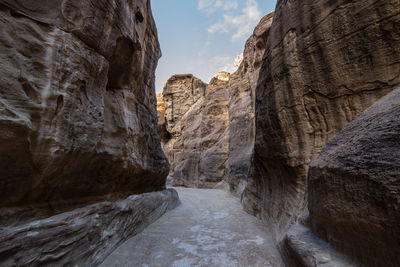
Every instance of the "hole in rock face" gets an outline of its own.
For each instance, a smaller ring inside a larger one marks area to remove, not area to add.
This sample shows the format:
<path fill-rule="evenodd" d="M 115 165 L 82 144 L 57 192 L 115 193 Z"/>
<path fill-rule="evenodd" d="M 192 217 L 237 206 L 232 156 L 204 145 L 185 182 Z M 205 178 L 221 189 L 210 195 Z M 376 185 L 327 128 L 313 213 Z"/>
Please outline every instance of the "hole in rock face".
<path fill-rule="evenodd" d="M 115 50 L 113 55 L 110 60 L 107 89 L 119 89 L 128 88 L 130 83 L 130 79 L 131 67 L 133 59 L 133 55 L 135 51 L 134 43 L 129 39 L 125 37 L 121 37 L 117 39 Z"/>
<path fill-rule="evenodd" d="M 140 23 L 144 21 L 144 18 L 141 12 L 139 11 L 137 11 L 135 15 L 136 18 Z"/>

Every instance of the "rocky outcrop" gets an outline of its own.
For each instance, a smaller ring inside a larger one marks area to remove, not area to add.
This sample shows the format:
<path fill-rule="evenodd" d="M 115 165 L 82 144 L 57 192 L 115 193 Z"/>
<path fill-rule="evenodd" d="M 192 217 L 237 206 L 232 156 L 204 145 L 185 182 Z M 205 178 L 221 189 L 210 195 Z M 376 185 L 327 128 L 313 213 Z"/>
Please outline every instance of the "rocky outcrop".
<path fill-rule="evenodd" d="M 270 29 L 256 90 L 255 114 L 256 120 L 256 142 L 251 178 L 247 184 L 243 200 L 246 210 L 257 215 L 274 227 L 277 239 L 282 238 L 285 231 L 299 216 L 306 206 L 308 166 L 323 148 L 327 141 L 378 99 L 392 90 L 400 81 L 400 27 L 400 4 L 397 0 L 361 1 L 327 1 L 308 0 L 304 1 L 278 1 L 272 25 Z M 318 200 L 323 203 L 323 199 Z"/>
<path fill-rule="evenodd" d="M 163 191 L 134 195 L 122 200 L 110 200 L 100 202 L 42 219 L 33 221 L 27 224 L 14 226 L 0 227 L 0 265 L 5 266 L 97 266 L 119 245 L 129 238 L 139 233 L 147 226 L 156 220 L 167 211 L 175 207 L 179 204 L 178 196 L 175 190 L 169 189 Z"/>
<path fill-rule="evenodd" d="M 174 185 L 193 187 L 211 188 L 216 186 L 226 178 L 228 151 L 229 125 L 228 114 L 228 92 L 225 88 L 229 81 L 229 73 L 219 73 L 210 82 L 207 88 L 193 86 L 193 84 L 204 85 L 204 83 L 190 75 L 180 76 L 173 76 L 167 83 L 163 93 L 166 107 L 167 128 L 171 138 L 164 146 L 164 150 L 169 159 L 171 166 L 169 177 L 169 182 Z M 185 98 L 179 96 L 183 95 L 189 95 L 193 91 L 195 98 Z M 203 97 L 195 92 L 205 93 Z M 180 78 L 185 77 L 184 81 L 177 79 L 176 77 Z M 179 97 L 175 97 L 175 89 Z M 177 102 L 171 101 L 173 99 L 177 99 Z M 181 113 L 185 110 L 188 110 L 183 114 Z M 199 89 L 204 88 L 203 92 Z M 172 116 L 176 119 L 171 120 Z"/>
<path fill-rule="evenodd" d="M 80 262 L 93 263 L 114 248 L 116 244 L 145 225 L 147 220 L 152 221 L 163 212 L 172 198 L 172 194 L 161 196 L 154 203 L 145 205 L 130 198 L 118 203 L 95 203 L 116 198 L 123 199 L 132 194 L 164 189 L 168 168 L 168 162 L 162 150 L 157 132 L 156 100 L 154 86 L 155 68 L 161 54 L 149 0 L 51 1 L 29 1 L 1 0 L 0 5 L 0 209 L 2 224 L 0 228 L 0 264 L 32 265 L 66 263 L 63 258 L 68 257 L 70 262 Z M 110 244 L 106 244 L 108 231 L 113 231 L 122 226 L 110 240 Z"/>
<path fill-rule="evenodd" d="M 229 171 L 227 175 L 230 191 L 237 196 L 241 196 L 246 186 L 251 170 L 251 162 L 254 152 L 255 129 L 254 102 L 255 90 L 257 86 L 258 77 L 261 66 L 264 53 L 274 13 L 272 12 L 264 17 L 257 26 L 254 31 L 252 36 L 247 40 L 241 63 L 237 71 L 231 75 L 230 83 L 228 88 L 230 97 L 229 104 L 229 117 L 230 121 L 229 142 Z"/>
<path fill-rule="evenodd" d="M 168 132 L 172 133 L 172 130 L 177 122 L 181 119 L 183 115 L 187 113 L 191 106 L 195 103 L 201 98 L 205 96 L 206 84 L 199 79 L 190 74 L 185 74 L 183 75 L 175 75 L 170 78 L 166 83 L 164 87 L 163 94 L 164 101 L 165 105 L 165 117 L 167 121 L 167 128 Z"/>
<path fill-rule="evenodd" d="M 345 127 L 340 133 L 330 140 L 319 156 L 311 164 L 309 174 L 309 207 L 313 228 L 316 233 L 335 247 L 358 259 L 365 266 L 397 266 L 400 261 L 400 122 L 400 87 L 375 104 L 360 116 Z"/>
<path fill-rule="evenodd" d="M 1 6 L 1 27 L 0 42 L 2 58 L 0 69 L 0 124 L 2 130 L 0 134 L 0 206 L 6 206 L 74 199 L 82 197 L 102 195 L 117 192 L 131 193 L 155 190 L 163 188 L 168 170 L 168 163 L 161 149 L 157 132 L 154 84 L 154 72 L 160 53 L 156 29 L 151 13 L 149 1 L 67 1 L 23 1 L 3 0 Z"/>
<path fill-rule="evenodd" d="M 170 136 L 168 132 L 166 127 L 167 127 L 165 116 L 165 104 L 164 102 L 162 93 L 158 93 L 157 95 L 156 93 L 157 105 L 157 114 L 158 120 L 157 131 L 159 136 L 160 136 L 162 143 L 163 144 L 169 140 L 170 138 Z"/>

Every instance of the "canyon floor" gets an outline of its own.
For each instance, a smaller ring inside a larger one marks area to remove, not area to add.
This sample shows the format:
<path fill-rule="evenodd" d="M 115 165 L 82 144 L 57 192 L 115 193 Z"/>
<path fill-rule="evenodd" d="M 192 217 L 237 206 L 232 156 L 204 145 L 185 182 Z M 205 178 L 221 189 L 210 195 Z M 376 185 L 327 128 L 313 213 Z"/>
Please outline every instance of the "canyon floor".
<path fill-rule="evenodd" d="M 227 192 L 221 190 L 176 188 L 179 194 L 182 204 L 175 209 L 169 212 L 147 228 L 141 233 L 125 242 L 110 255 L 101 266 L 203 266 L 284 266 L 279 253 L 275 247 L 267 227 L 256 218 L 244 212 L 238 199 L 232 196 Z"/>

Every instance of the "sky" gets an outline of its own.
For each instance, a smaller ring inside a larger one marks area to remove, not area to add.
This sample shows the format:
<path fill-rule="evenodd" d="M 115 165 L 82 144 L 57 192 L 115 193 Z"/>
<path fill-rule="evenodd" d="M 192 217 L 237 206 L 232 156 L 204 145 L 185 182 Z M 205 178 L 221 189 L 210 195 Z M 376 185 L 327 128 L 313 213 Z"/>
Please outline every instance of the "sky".
<path fill-rule="evenodd" d="M 212 77 L 220 71 L 231 72 L 235 57 L 243 52 L 246 40 L 250 37 L 255 27 L 263 16 L 274 10 L 277 0 L 152 0 L 151 4 L 158 31 L 158 35 L 163 55 L 159 61 L 156 73 L 156 92 L 161 92 L 166 81 L 174 74 L 185 74 L 190 73 L 208 83 Z"/>

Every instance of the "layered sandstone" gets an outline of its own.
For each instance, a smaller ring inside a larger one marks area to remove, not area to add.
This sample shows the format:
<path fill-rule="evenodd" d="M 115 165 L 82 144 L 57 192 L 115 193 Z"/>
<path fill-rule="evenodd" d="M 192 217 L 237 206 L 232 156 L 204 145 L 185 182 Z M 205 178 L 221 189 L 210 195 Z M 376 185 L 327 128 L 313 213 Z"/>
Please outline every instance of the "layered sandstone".
<path fill-rule="evenodd" d="M 379 98 L 392 90 L 400 81 L 400 27 L 400 4 L 398 0 L 362 1 L 327 1 L 308 0 L 304 1 L 279 1 L 269 33 L 256 90 L 255 110 L 256 138 L 252 174 L 246 188 L 243 200 L 246 209 L 260 217 L 274 227 L 277 238 L 280 239 L 285 231 L 300 215 L 306 206 L 307 186 L 307 173 L 309 164 L 320 152 L 328 140 Z"/>
<path fill-rule="evenodd" d="M 170 184 L 191 187 L 214 187 L 226 178 L 228 151 L 229 125 L 228 114 L 228 94 L 226 87 L 229 81 L 229 73 L 220 73 L 211 80 L 209 85 L 205 88 L 204 83 L 191 75 L 179 76 L 175 75 L 167 82 L 163 92 L 166 108 L 167 128 L 171 138 L 164 146 L 164 150 L 169 159 L 171 166 L 169 177 Z M 190 95 L 193 91 L 192 98 L 183 98 L 179 96 L 183 95 Z M 197 84 L 204 87 L 198 88 L 192 84 Z M 202 96 L 195 92 L 201 92 Z M 186 101 L 182 102 L 182 98 Z M 185 109 L 186 113 L 182 113 Z M 171 120 L 172 117 L 176 119 Z"/>
<path fill-rule="evenodd" d="M 11 225 L 4 227 L 0 227 L 0 265 L 5 266 L 98 266 L 113 251 L 126 240 L 139 233 L 169 210 L 175 208 L 179 203 L 178 195 L 175 190 L 169 189 L 161 191 L 129 196 L 125 199 L 102 201 L 45 218 L 39 219 L 23 225 Z"/>
<path fill-rule="evenodd" d="M 172 197 L 171 193 L 141 208 L 141 204 L 123 200 L 131 194 L 164 189 L 169 164 L 162 150 L 157 132 L 157 119 L 154 83 L 154 71 L 161 54 L 149 0 L 51 1 L 27 1 L 3 0 L 0 4 L 0 209 L 2 223 L 0 230 L 0 262 L 4 264 L 33 265 L 43 262 L 58 264 L 67 263 L 61 257 L 69 257 L 70 261 L 92 263 L 91 253 L 110 252 L 117 243 L 127 238 L 138 225 L 145 225 L 164 212 Z M 96 238 L 119 226 L 122 234 L 115 234 L 109 244 L 103 239 Z M 94 208 L 86 206 L 100 201 L 112 201 Z M 84 224 L 93 220 L 97 224 L 91 228 Z M 84 256 L 78 249 L 83 247 L 89 248 Z M 72 239 L 83 238 L 76 247 Z M 139 216 L 142 221 L 138 222 L 130 216 Z M 120 200 L 122 204 L 112 203 L 113 199 Z M 124 227 L 132 228 L 128 232 Z M 78 207 L 84 210 L 73 210 Z"/>
<path fill-rule="evenodd" d="M 229 118 L 230 122 L 229 139 L 229 157 L 228 161 L 229 167 L 227 178 L 231 192 L 238 196 L 242 195 L 246 186 L 251 170 L 251 162 L 254 152 L 255 129 L 254 102 L 255 91 L 267 41 L 274 13 L 272 12 L 264 17 L 257 26 L 254 31 L 252 36 L 247 40 L 244 52 L 242 56 L 237 58 L 242 60 L 237 71 L 231 75 L 230 82 L 228 87 L 230 99 L 229 100 Z"/>
<path fill-rule="evenodd" d="M 199 79 L 195 77 L 191 74 L 184 74 L 182 75 L 175 75 L 170 78 L 166 83 L 164 87 L 163 94 L 164 103 L 165 107 L 165 117 L 167 121 L 167 128 L 168 132 L 172 132 L 172 128 L 174 128 L 175 124 L 181 119 L 183 115 L 187 113 L 191 106 L 195 103 L 201 98 L 205 96 L 206 84 Z"/>
<path fill-rule="evenodd" d="M 157 132 L 154 84 L 154 72 L 160 53 L 156 29 L 151 13 L 149 1 L 141 0 L 130 2 L 124 0 L 108 1 L 51 1 L 2 1 L 0 42 L 2 58 L 0 69 L 1 128 L 0 145 L 0 206 L 7 206 L 73 199 L 82 197 L 103 195 L 116 192 L 131 193 L 155 190 L 164 187 L 168 164 L 161 149 Z"/>
<path fill-rule="evenodd" d="M 312 163 L 310 167 L 308 183 L 309 187 L 309 207 L 313 228 L 317 234 L 335 247 L 360 260 L 364 266 L 397 266 L 400 261 L 400 122 L 400 87 L 375 104 L 360 116 L 345 127 L 340 133 L 330 140 L 321 153 Z"/>
<path fill-rule="evenodd" d="M 165 105 L 162 93 L 158 93 L 157 95 L 156 93 L 157 105 L 157 114 L 158 120 L 157 131 L 159 136 L 160 136 L 162 143 L 163 144 L 169 140 L 170 138 L 170 136 L 167 130 L 167 125 L 165 115 Z"/>

